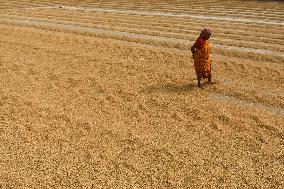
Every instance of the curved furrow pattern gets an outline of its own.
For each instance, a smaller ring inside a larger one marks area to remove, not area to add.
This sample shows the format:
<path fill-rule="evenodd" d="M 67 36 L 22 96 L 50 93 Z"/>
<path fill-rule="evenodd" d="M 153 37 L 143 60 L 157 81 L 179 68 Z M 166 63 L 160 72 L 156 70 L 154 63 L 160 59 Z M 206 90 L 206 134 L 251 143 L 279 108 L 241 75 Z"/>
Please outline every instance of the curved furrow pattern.
<path fill-rule="evenodd" d="M 283 21 L 284 19 L 284 15 L 283 17 L 282 12 L 275 12 L 272 14 L 266 14 L 264 15 L 260 13 L 252 13 L 247 11 L 233 10 L 227 10 L 225 11 L 221 9 L 219 10 L 211 9 L 213 10 L 207 9 L 205 15 L 226 16 L 249 18 L 256 18 L 261 19 L 265 18 L 266 19 Z M 189 7 L 182 9 L 184 8 L 175 8 L 177 9 L 165 7 L 163 8 L 149 8 L 141 6 L 133 8 L 130 4 L 130 6 L 121 7 L 123 6 L 117 6 L 103 5 L 99 4 L 95 7 L 91 6 L 93 5 L 88 6 L 84 5 L 84 8 L 112 8 L 122 10 L 132 10 L 136 11 L 143 10 L 154 11 L 158 11 L 162 12 L 165 11 L 165 13 L 179 13 L 196 14 L 200 14 L 204 9 L 204 7 L 200 8 L 200 9 Z"/>
<path fill-rule="evenodd" d="M 116 31 L 127 31 L 127 32 L 143 34 L 155 36 L 159 36 L 179 39 L 190 40 L 194 40 L 194 36 L 196 36 L 199 32 L 199 30 L 185 30 L 185 32 L 175 31 L 170 31 L 164 30 L 169 27 L 164 28 L 150 27 L 145 26 L 145 24 L 133 24 L 120 22 L 119 27 L 115 23 L 111 22 L 99 21 L 95 19 L 94 21 L 86 20 L 86 21 L 80 17 L 81 18 L 75 19 L 76 18 L 70 19 L 65 19 L 55 20 L 59 17 L 45 16 L 43 18 L 48 18 L 50 22 L 57 22 L 61 20 L 64 21 L 69 21 L 70 23 L 74 22 L 74 24 L 77 24 L 84 23 L 84 26 L 92 27 L 102 29 L 112 29 Z M 267 50 L 272 50 L 283 51 L 283 47 L 263 43 L 258 41 L 259 42 L 254 42 L 248 43 L 244 40 L 241 39 L 237 41 L 231 40 L 229 37 L 228 39 L 224 38 L 218 38 L 216 35 L 214 40 L 217 44 L 232 45 L 243 47 L 256 48 L 264 48 Z M 31 15 L 31 17 L 36 18 L 41 18 L 41 17 L 34 16 L 36 15 Z"/>
<path fill-rule="evenodd" d="M 187 19 L 185 20 L 168 17 L 164 18 L 165 17 L 159 17 L 147 16 L 147 20 L 138 16 L 121 14 L 110 14 L 108 13 L 106 18 L 119 19 L 123 21 L 127 21 L 129 20 L 133 22 L 137 21 L 143 21 L 147 23 L 158 24 L 162 23 L 168 26 L 172 25 L 176 28 L 181 28 L 188 29 L 193 26 L 194 28 L 197 25 L 201 25 L 201 23 L 192 19 Z M 231 31 L 234 32 L 240 31 L 242 32 L 241 35 L 248 35 L 252 33 L 253 36 L 266 37 L 270 34 L 272 39 L 277 37 L 275 36 L 279 34 L 279 27 L 270 27 L 269 29 L 256 25 L 250 25 L 246 24 L 246 27 L 240 26 L 237 24 L 231 24 L 231 27 L 228 27 L 226 21 L 221 23 L 226 25 L 221 27 L 216 21 L 212 22 L 213 21 L 203 21 L 202 24 L 210 25 L 213 28 L 221 28 L 227 33 Z M 53 14 L 64 17 L 73 17 L 70 15 L 79 15 L 83 18 L 88 17 L 86 18 L 94 19 L 101 16 L 101 14 L 93 12 L 91 14 L 87 12 L 82 12 L 72 11 L 63 13 L 59 10 L 55 10 L 56 14 L 51 11 L 43 10 L 38 11 L 34 10 L 25 11 L 21 14 L 41 14 L 46 15 Z M 249 29 L 253 32 L 243 32 L 247 27 L 252 27 Z M 21 11 L 18 11 L 12 14 L 20 14 Z M 103 19 L 102 17 L 97 19 Z"/>
<path fill-rule="evenodd" d="M 118 6 L 113 6 L 115 8 L 133 8 L 133 4 L 129 4 L 129 6 L 125 6 L 128 4 L 123 4 L 120 2 L 119 4 L 111 2 L 107 2 L 109 3 L 100 3 L 82 4 L 84 3 L 78 4 L 78 3 L 75 5 L 80 6 L 88 7 L 92 7 L 95 5 L 100 7 L 98 8 L 109 7 L 107 8 L 112 7 L 112 5 L 116 5 Z M 217 13 L 221 15 L 231 15 L 229 14 L 233 11 L 227 10 L 229 11 L 220 10 L 215 7 L 212 11 L 213 13 Z M 266 18 L 270 18 L 268 17 L 270 16 L 275 19 L 280 18 L 278 19 L 283 18 L 282 14 L 278 14 L 282 12 L 275 12 L 272 14 L 265 14 Z M 204 7 L 202 7 L 198 9 L 195 8 L 197 7 L 191 7 L 186 11 L 190 11 L 188 12 L 187 13 L 195 13 L 202 12 L 203 9 L 204 11 Z M 175 8 L 172 8 L 168 6 L 163 8 L 161 8 L 163 7 L 151 9 L 157 11 L 166 10 L 172 12 L 174 12 Z M 250 11 L 249 15 L 244 14 L 249 11 L 245 11 L 247 12 L 238 12 L 239 14 L 233 16 L 239 16 L 244 17 L 253 18 L 252 15 L 253 15 Z M 138 9 L 147 10 L 147 4 L 144 4 L 140 3 L 138 7 L 134 7 L 138 10 Z M 176 8 L 178 12 L 182 12 L 186 13 L 186 12 L 182 11 L 182 7 L 177 7 L 179 8 Z M 72 3 L 68 2 L 64 2 L 63 5 L 73 5 Z M 211 9 L 207 9 L 207 12 L 210 13 L 211 11 Z M 259 15 L 259 19 L 260 18 L 264 15 Z M 31 4 L 31 2 L 27 2 L 27 4 Z M 232 12 L 237 12 L 235 11 L 234 11 Z"/>
<path fill-rule="evenodd" d="M 149 9 L 149 3 L 140 3 L 136 5 L 138 6 L 134 6 L 135 4 L 124 3 L 118 2 L 120 3 L 110 2 L 103 3 L 99 2 L 101 3 L 89 3 L 85 4 L 81 3 L 82 4 L 77 4 L 78 6 L 91 7 L 95 5 L 101 7 L 105 7 L 124 8 L 128 9 L 131 8 L 147 10 L 147 6 Z M 151 4 L 152 9 L 151 10 L 161 11 L 162 10 L 172 11 L 177 10 L 178 12 L 189 11 L 192 13 L 193 10 L 195 14 L 197 12 L 202 12 L 203 9 L 204 11 L 204 6 L 207 6 L 205 3 L 203 7 L 190 6 L 189 8 L 188 5 L 184 5 L 187 9 L 188 10 L 183 10 L 183 6 L 176 6 L 171 7 L 170 5 L 165 7 L 162 6 L 162 4 Z M 246 16 L 251 17 L 252 15 L 251 10 L 250 13 L 247 11 L 248 7 L 242 7 L 247 9 L 243 12 L 239 12 L 241 7 L 235 10 L 230 11 L 231 7 L 225 10 L 224 11 L 224 7 L 220 7 L 220 10 L 216 7 L 212 7 L 212 12 L 211 9 L 206 9 L 207 12 L 217 13 L 224 12 L 225 14 L 229 14 L 233 11 L 233 12 L 237 12 L 240 13 L 234 16 Z M 272 19 L 273 18 L 283 18 L 282 11 L 278 11 L 280 12 L 274 12 L 266 15 L 266 18 L 269 18 L 270 15 Z M 72 3 L 64 2 L 64 5 L 72 5 Z M 264 15 L 258 15 L 261 17 Z M 155 8 L 153 7 L 158 7 L 159 8 Z M 258 12 L 260 11 L 259 9 Z M 248 13 L 247 15 L 245 14 Z"/>
<path fill-rule="evenodd" d="M 194 41 L 196 36 L 199 32 L 199 30 L 185 30 L 185 32 L 175 31 L 165 31 L 165 29 L 161 30 L 160 28 L 154 27 L 146 27 L 145 24 L 138 24 L 122 23 L 121 21 L 118 27 L 116 23 L 101 21 L 101 22 L 97 20 L 93 21 L 85 20 L 81 18 L 75 19 L 76 18 L 70 19 L 64 19 L 56 20 L 57 17 L 45 16 L 41 18 L 48 18 L 50 22 L 55 22 L 60 23 L 59 20 L 66 21 L 71 23 L 78 24 L 84 26 L 93 27 L 99 29 L 103 29 L 119 31 L 123 31 L 140 34 L 144 34 L 148 35 L 165 37 L 172 38 L 188 40 Z M 241 47 L 256 48 L 264 48 L 268 50 L 284 51 L 283 47 L 267 44 L 260 42 L 255 42 L 247 43 L 247 39 L 242 41 L 242 39 L 235 41 L 229 38 L 228 39 L 224 38 L 218 38 L 218 35 L 215 35 L 213 42 L 216 42 L 216 44 L 228 45 L 232 45 Z M 33 18 L 36 18 L 36 16 L 32 15 Z M 42 17 L 37 17 L 40 18 Z"/>
<path fill-rule="evenodd" d="M 73 24 L 69 22 L 51 22 L 47 20 L 40 20 L 42 21 L 34 20 L 21 20 L 13 19 L 8 22 L 13 22 L 15 23 L 48 28 L 66 29 L 70 31 L 83 33 L 86 32 L 99 37 L 108 38 L 126 41 L 133 42 L 140 44 L 150 45 L 171 48 L 176 48 L 182 50 L 189 50 L 189 46 L 193 43 L 186 40 L 179 39 L 154 36 L 140 34 L 130 33 L 122 31 L 106 30 L 83 26 L 80 24 Z M 267 50 L 246 48 L 239 48 L 232 46 L 221 45 L 215 44 L 213 47 L 213 52 L 221 54 L 228 56 L 245 57 L 246 56 L 250 58 L 250 59 L 271 61 L 272 62 L 282 62 L 284 59 L 284 54 Z"/>

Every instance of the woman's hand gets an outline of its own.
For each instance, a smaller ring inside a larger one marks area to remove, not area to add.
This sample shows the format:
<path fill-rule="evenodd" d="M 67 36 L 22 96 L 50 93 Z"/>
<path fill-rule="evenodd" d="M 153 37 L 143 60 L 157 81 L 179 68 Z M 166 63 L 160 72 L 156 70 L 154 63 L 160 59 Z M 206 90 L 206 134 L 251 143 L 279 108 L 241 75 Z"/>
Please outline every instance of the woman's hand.
<path fill-rule="evenodd" d="M 196 51 L 197 46 L 196 41 L 191 48 L 192 56 L 193 59 Z"/>

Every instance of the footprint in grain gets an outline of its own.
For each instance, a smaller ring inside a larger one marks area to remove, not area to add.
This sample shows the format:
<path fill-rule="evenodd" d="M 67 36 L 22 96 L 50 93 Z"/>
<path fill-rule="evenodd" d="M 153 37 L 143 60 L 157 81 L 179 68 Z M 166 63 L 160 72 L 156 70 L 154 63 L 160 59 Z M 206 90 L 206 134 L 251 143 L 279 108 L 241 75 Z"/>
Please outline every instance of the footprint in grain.
<path fill-rule="evenodd" d="M 80 80 L 79 80 L 72 78 L 68 78 L 68 81 L 69 87 L 74 88 L 79 86 L 80 84 Z"/>

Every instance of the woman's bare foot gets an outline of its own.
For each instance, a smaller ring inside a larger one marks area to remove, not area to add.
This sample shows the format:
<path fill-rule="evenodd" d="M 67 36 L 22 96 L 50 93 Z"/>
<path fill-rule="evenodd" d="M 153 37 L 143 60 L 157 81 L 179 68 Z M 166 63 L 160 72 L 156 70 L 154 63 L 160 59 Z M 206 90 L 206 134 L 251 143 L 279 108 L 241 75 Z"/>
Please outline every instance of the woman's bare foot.
<path fill-rule="evenodd" d="M 210 75 L 208 78 L 208 82 L 212 82 L 211 77 Z"/>
<path fill-rule="evenodd" d="M 201 88 L 200 79 L 198 79 L 198 87 Z"/>

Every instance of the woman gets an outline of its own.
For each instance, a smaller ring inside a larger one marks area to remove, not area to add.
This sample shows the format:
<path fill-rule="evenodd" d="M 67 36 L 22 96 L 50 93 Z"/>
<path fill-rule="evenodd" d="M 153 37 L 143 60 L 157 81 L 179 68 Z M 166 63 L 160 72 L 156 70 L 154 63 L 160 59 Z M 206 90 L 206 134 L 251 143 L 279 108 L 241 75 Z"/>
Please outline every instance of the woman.
<path fill-rule="evenodd" d="M 209 55 L 210 55 L 211 51 L 208 41 L 212 33 L 210 29 L 205 29 L 201 31 L 200 35 L 197 39 L 196 41 L 191 48 L 191 51 L 193 55 L 194 61 L 194 65 L 196 72 L 198 83 L 198 87 L 201 87 L 200 82 L 201 78 L 206 79 L 204 78 L 208 78 L 208 81 L 211 82 L 211 63 Z"/>

